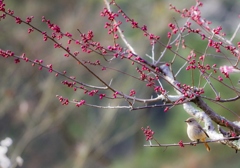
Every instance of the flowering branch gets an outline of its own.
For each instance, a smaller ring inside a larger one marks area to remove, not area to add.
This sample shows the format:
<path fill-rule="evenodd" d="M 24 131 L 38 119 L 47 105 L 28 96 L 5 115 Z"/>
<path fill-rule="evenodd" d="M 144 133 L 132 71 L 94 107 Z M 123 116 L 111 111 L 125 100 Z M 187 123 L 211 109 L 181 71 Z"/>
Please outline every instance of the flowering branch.
<path fill-rule="evenodd" d="M 77 107 L 85 106 L 108 109 L 123 109 L 136 110 L 149 108 L 164 107 L 164 112 L 179 105 L 183 105 L 184 110 L 189 114 L 204 121 L 206 129 L 213 140 L 219 139 L 219 134 L 214 131 L 214 126 L 211 121 L 228 128 L 240 136 L 240 125 L 230 121 L 213 110 L 204 100 L 210 100 L 217 105 L 228 102 L 234 101 L 240 99 L 240 91 L 232 75 L 240 72 L 239 66 L 239 54 L 240 42 L 234 43 L 232 42 L 237 33 L 238 27 L 230 40 L 228 40 L 221 26 L 211 28 L 211 22 L 202 17 L 200 8 L 203 7 L 203 3 L 197 0 L 195 6 L 181 10 L 170 4 L 170 9 L 177 13 L 186 20 L 182 26 L 176 21 L 168 24 L 168 32 L 166 35 L 167 40 L 155 34 L 151 33 L 146 25 L 141 25 L 135 20 L 122 10 L 121 6 L 113 0 L 109 4 L 108 0 L 104 0 L 106 7 L 101 11 L 100 16 L 107 21 L 103 26 L 107 31 L 106 38 L 111 38 L 110 43 L 104 44 L 98 41 L 92 29 L 85 33 L 77 29 L 78 36 L 74 37 L 72 33 L 68 32 L 64 33 L 60 26 L 54 23 L 43 16 L 41 21 L 48 26 L 46 31 L 39 28 L 32 23 L 34 17 L 30 16 L 24 19 L 16 15 L 13 10 L 5 8 L 4 0 L 0 0 L 1 21 L 8 17 L 14 20 L 17 25 L 23 24 L 28 26 L 28 32 L 29 36 L 34 32 L 39 33 L 43 39 L 43 42 L 51 41 L 54 49 L 59 49 L 64 52 L 63 56 L 67 59 L 73 60 L 75 64 L 71 64 L 79 71 L 84 70 L 91 76 L 86 77 L 69 75 L 67 71 L 63 71 L 57 70 L 53 64 L 44 64 L 42 59 L 30 59 L 31 55 L 25 53 L 21 54 L 16 54 L 12 51 L 5 49 L 0 49 L 0 56 L 5 59 L 14 59 L 15 64 L 22 62 L 38 66 L 39 70 L 45 69 L 50 73 L 54 72 L 56 77 L 60 76 L 65 79 L 60 83 L 69 88 L 72 88 L 74 92 L 79 90 L 89 97 L 96 97 L 99 101 L 88 102 L 93 99 L 70 100 L 67 96 L 55 95 L 62 105 L 66 105 L 73 104 Z M 121 28 L 123 24 L 130 25 L 131 29 L 141 32 L 143 39 L 147 40 L 150 45 L 152 54 L 146 57 L 142 54 L 138 54 L 137 50 L 129 43 L 125 37 L 123 29 Z M 197 38 L 206 46 L 199 51 L 189 45 L 193 42 L 187 39 L 196 34 Z M 103 105 L 98 102 L 106 99 L 117 102 L 119 104 L 109 105 Z M 119 77 L 111 74 L 112 71 L 124 76 L 124 81 L 114 82 Z M 83 82 L 87 78 L 93 77 L 96 80 L 94 84 Z M 162 52 L 156 57 L 154 50 L 159 46 Z M 222 87 L 230 93 L 223 98 L 222 92 Z M 80 53 L 86 54 L 90 57 L 84 58 L 81 57 Z M 218 58 L 226 59 L 224 63 L 219 63 Z M 150 137 L 154 133 L 147 129 L 146 131 Z M 127 66 L 121 67 L 115 67 L 121 63 Z M 132 69 L 128 71 L 127 65 Z M 199 109 L 191 105 L 195 104 Z M 77 52 L 73 50 L 77 48 Z M 123 42 L 124 46 L 120 44 Z"/>
<path fill-rule="evenodd" d="M 229 141 L 233 141 L 238 140 L 240 139 L 239 135 L 238 137 L 233 137 L 225 138 L 214 140 L 206 140 L 206 142 L 202 142 L 198 141 L 200 142 L 195 141 L 191 142 L 185 142 L 179 141 L 178 143 L 168 144 L 154 144 L 144 145 L 144 147 L 171 147 L 178 146 L 182 147 L 189 146 L 196 146 L 197 144 L 208 143 L 212 143 L 216 142 L 224 144 L 228 144 Z M 235 146 L 230 146 L 235 149 L 236 149 L 236 153 L 239 149 L 240 151 L 239 147 Z"/>
<path fill-rule="evenodd" d="M 196 146 L 198 144 L 205 143 L 209 143 L 218 142 L 227 145 L 232 148 L 236 150 L 236 154 L 238 150 L 240 150 L 239 142 L 240 136 L 236 136 L 236 134 L 232 132 L 232 133 L 229 134 L 229 132 L 225 132 L 220 128 L 219 127 L 219 132 L 221 133 L 224 138 L 215 139 L 209 140 L 204 141 L 206 142 L 195 141 L 183 143 L 181 139 L 178 143 L 168 144 L 160 144 L 154 137 L 155 132 L 151 130 L 152 129 L 148 126 L 147 128 L 142 128 L 142 130 L 146 138 L 146 141 L 149 141 L 150 144 L 148 145 L 143 145 L 146 147 L 166 147 L 164 148 L 176 146 L 184 147 L 188 145 L 192 146 Z M 152 144 L 151 140 L 153 140 L 158 144 Z"/>

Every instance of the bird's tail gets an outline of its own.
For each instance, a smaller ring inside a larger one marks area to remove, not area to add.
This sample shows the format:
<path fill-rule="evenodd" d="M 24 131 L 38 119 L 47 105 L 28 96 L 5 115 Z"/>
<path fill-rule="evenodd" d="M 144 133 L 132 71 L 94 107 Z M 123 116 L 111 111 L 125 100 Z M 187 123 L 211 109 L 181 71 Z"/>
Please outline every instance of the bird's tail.
<path fill-rule="evenodd" d="M 204 143 L 205 146 L 208 152 L 210 151 L 210 148 L 208 144 L 206 143 Z"/>

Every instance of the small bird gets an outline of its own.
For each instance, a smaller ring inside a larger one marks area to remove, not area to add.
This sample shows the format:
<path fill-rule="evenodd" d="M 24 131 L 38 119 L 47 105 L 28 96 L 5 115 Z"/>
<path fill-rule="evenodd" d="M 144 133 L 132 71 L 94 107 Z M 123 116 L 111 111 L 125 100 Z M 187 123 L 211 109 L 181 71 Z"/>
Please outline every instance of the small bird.
<path fill-rule="evenodd" d="M 197 121 L 193 118 L 189 118 L 185 121 L 187 124 L 187 133 L 189 138 L 193 141 L 204 142 L 205 148 L 206 146 L 207 151 L 210 151 L 210 148 L 206 142 L 206 141 L 207 136 L 209 138 L 208 134 L 206 133 Z"/>

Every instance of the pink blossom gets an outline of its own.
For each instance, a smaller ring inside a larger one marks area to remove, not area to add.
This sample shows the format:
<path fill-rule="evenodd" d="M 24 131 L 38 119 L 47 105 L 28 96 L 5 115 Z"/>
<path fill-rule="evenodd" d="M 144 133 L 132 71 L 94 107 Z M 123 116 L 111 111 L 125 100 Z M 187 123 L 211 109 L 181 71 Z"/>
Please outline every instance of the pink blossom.
<path fill-rule="evenodd" d="M 228 66 L 224 65 L 225 66 L 222 66 L 218 69 L 223 73 L 227 73 L 240 72 L 240 70 L 236 69 L 232 66 Z"/>

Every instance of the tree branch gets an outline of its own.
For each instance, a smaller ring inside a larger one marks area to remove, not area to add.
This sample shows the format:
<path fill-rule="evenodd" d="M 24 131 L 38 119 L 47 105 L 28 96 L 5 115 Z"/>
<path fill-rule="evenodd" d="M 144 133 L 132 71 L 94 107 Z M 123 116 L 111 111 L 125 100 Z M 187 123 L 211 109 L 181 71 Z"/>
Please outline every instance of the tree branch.
<path fill-rule="evenodd" d="M 167 144 L 161 144 L 159 143 L 154 139 L 155 140 L 157 144 L 152 144 L 151 141 L 149 145 L 144 145 L 144 147 L 166 147 L 164 148 L 178 146 L 182 147 L 187 146 L 197 146 L 195 145 L 204 143 L 206 142 L 199 142 L 196 141 L 183 143 L 181 140 L 179 143 Z M 211 140 L 205 141 L 207 142 L 206 143 L 210 143 L 219 142 L 225 144 L 229 146 L 229 142 L 234 142 L 235 140 L 239 140 L 240 138 L 240 136 L 236 137 L 234 137 L 224 138 L 215 140 Z M 236 153 L 239 149 L 240 151 L 240 148 L 232 143 L 231 147 L 237 150 L 236 151 Z"/>
<path fill-rule="evenodd" d="M 219 125 L 223 126 L 228 128 L 234 132 L 238 135 L 240 135 L 240 127 L 232 122 L 219 115 L 212 110 L 200 97 L 196 97 L 192 102 L 193 102 L 208 115 L 211 119 L 212 120 Z"/>

